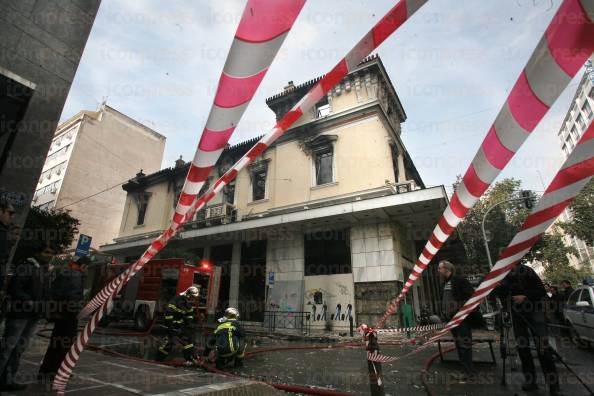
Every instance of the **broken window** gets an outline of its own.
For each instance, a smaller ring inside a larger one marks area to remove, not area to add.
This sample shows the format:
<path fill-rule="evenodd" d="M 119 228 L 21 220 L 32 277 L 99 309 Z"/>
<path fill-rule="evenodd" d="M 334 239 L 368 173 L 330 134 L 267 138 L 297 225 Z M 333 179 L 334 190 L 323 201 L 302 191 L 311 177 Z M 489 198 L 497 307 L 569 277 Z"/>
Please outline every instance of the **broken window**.
<path fill-rule="evenodd" d="M 252 201 L 256 201 L 265 199 L 266 195 L 266 187 L 267 167 L 268 161 L 260 161 L 252 165 L 250 169 L 250 174 L 252 186 Z"/>
<path fill-rule="evenodd" d="M 343 274 L 352 272 L 351 267 L 350 240 L 348 230 L 328 230 L 305 233 L 304 240 L 305 276 Z"/>
<path fill-rule="evenodd" d="M 331 145 L 329 145 L 314 151 L 315 170 L 316 178 L 316 185 L 321 185 L 333 182 L 333 149 Z"/>
<path fill-rule="evenodd" d="M 150 193 L 142 193 L 142 192 L 137 194 L 136 198 L 137 210 L 138 208 L 137 215 L 137 225 L 143 225 L 145 221 L 146 210 L 147 210 L 148 205 L 148 201 L 150 197 Z"/>

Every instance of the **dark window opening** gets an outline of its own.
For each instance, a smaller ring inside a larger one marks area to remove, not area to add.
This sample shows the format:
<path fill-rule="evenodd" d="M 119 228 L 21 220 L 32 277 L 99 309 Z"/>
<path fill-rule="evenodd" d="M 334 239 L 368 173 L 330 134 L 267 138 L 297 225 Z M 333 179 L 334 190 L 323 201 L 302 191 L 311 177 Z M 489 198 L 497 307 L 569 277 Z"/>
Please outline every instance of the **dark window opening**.
<path fill-rule="evenodd" d="M 228 306 L 230 293 L 231 265 L 233 245 L 231 244 L 224 245 L 211 246 L 210 259 L 214 266 L 221 267 L 221 274 L 217 308 L 216 313 L 221 315 Z"/>
<path fill-rule="evenodd" d="M 315 165 L 316 181 L 316 185 L 320 185 L 330 183 L 333 181 L 333 151 L 332 147 L 326 147 L 315 152 Z"/>
<path fill-rule="evenodd" d="M 146 193 L 139 193 L 136 197 L 136 202 L 138 211 L 137 214 L 137 225 L 143 225 L 145 221 L 145 217 L 148 205 L 148 201 L 150 197 L 150 194 Z"/>
<path fill-rule="evenodd" d="M 227 185 L 223 188 L 224 200 L 225 202 L 230 204 L 233 205 L 234 203 L 235 185 L 235 181 L 232 181 Z"/>
<path fill-rule="evenodd" d="M 241 249 L 240 278 L 239 281 L 239 309 L 243 320 L 250 321 L 264 321 L 266 278 L 266 252 L 267 240 L 257 241 L 243 242 Z"/>
<path fill-rule="evenodd" d="M 266 170 L 260 170 L 252 173 L 252 201 L 261 200 L 265 198 L 266 180 L 266 174 L 267 174 Z"/>
<path fill-rule="evenodd" d="M 305 276 L 343 274 L 352 272 L 351 265 L 350 238 L 347 230 L 329 230 L 305 233 L 304 239 L 305 249 L 304 253 L 305 257 Z"/>

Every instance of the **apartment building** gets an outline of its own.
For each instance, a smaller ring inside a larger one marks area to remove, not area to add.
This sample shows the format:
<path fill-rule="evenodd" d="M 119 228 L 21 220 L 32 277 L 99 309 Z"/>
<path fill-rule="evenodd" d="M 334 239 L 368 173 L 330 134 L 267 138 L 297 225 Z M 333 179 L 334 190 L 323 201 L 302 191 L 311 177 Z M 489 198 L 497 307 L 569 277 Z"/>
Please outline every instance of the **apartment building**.
<path fill-rule="evenodd" d="M 44 209 L 66 209 L 71 211 L 71 215 L 80 221 L 79 232 L 91 236 L 93 249 L 110 242 L 117 237 L 127 195 L 120 186 L 133 174 L 140 171 L 152 173 L 160 169 L 165 147 L 165 137 L 148 127 L 123 114 L 104 103 L 98 111 L 82 111 L 59 125 L 55 133 L 32 199 L 32 205 Z"/>

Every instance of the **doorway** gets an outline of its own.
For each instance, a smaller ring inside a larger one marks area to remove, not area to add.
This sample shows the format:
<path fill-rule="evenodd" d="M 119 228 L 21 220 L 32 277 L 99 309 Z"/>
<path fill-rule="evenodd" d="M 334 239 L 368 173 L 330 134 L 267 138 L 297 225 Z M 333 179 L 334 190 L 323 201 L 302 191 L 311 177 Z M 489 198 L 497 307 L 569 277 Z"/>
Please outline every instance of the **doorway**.
<path fill-rule="evenodd" d="M 229 304 L 230 290 L 230 278 L 233 244 L 224 244 L 226 245 L 211 246 L 210 259 L 213 265 L 221 268 L 221 274 L 217 308 L 215 313 L 217 317 L 221 316 Z"/>
<path fill-rule="evenodd" d="M 257 241 L 243 242 L 241 249 L 241 256 L 239 286 L 239 308 L 244 320 L 261 322 L 264 320 L 265 300 L 266 264 L 266 256 L 267 240 Z"/>

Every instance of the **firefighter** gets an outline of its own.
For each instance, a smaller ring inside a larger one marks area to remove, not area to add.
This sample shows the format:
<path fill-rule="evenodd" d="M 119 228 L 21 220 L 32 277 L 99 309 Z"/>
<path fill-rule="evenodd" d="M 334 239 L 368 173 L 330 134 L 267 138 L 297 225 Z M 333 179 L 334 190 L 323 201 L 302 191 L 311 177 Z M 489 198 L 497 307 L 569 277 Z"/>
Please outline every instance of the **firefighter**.
<path fill-rule="evenodd" d="M 158 349 L 157 360 L 162 361 L 166 359 L 172 348 L 176 338 L 180 339 L 183 349 L 183 355 L 188 365 L 197 363 L 195 355 L 194 341 L 195 323 L 195 303 L 199 297 L 199 288 L 195 286 L 191 286 L 186 290 L 173 298 L 169 303 L 165 312 L 165 319 L 167 327 L 167 333 Z"/>
<path fill-rule="evenodd" d="M 216 368 L 220 369 L 224 368 L 227 364 L 233 361 L 236 368 L 242 367 L 245 351 L 247 345 L 245 332 L 239 323 L 239 311 L 235 308 L 230 307 L 225 310 L 225 316 L 219 319 L 219 324 L 215 330 L 213 336 L 210 336 L 203 354 L 207 357 L 213 349 L 215 353 Z"/>

